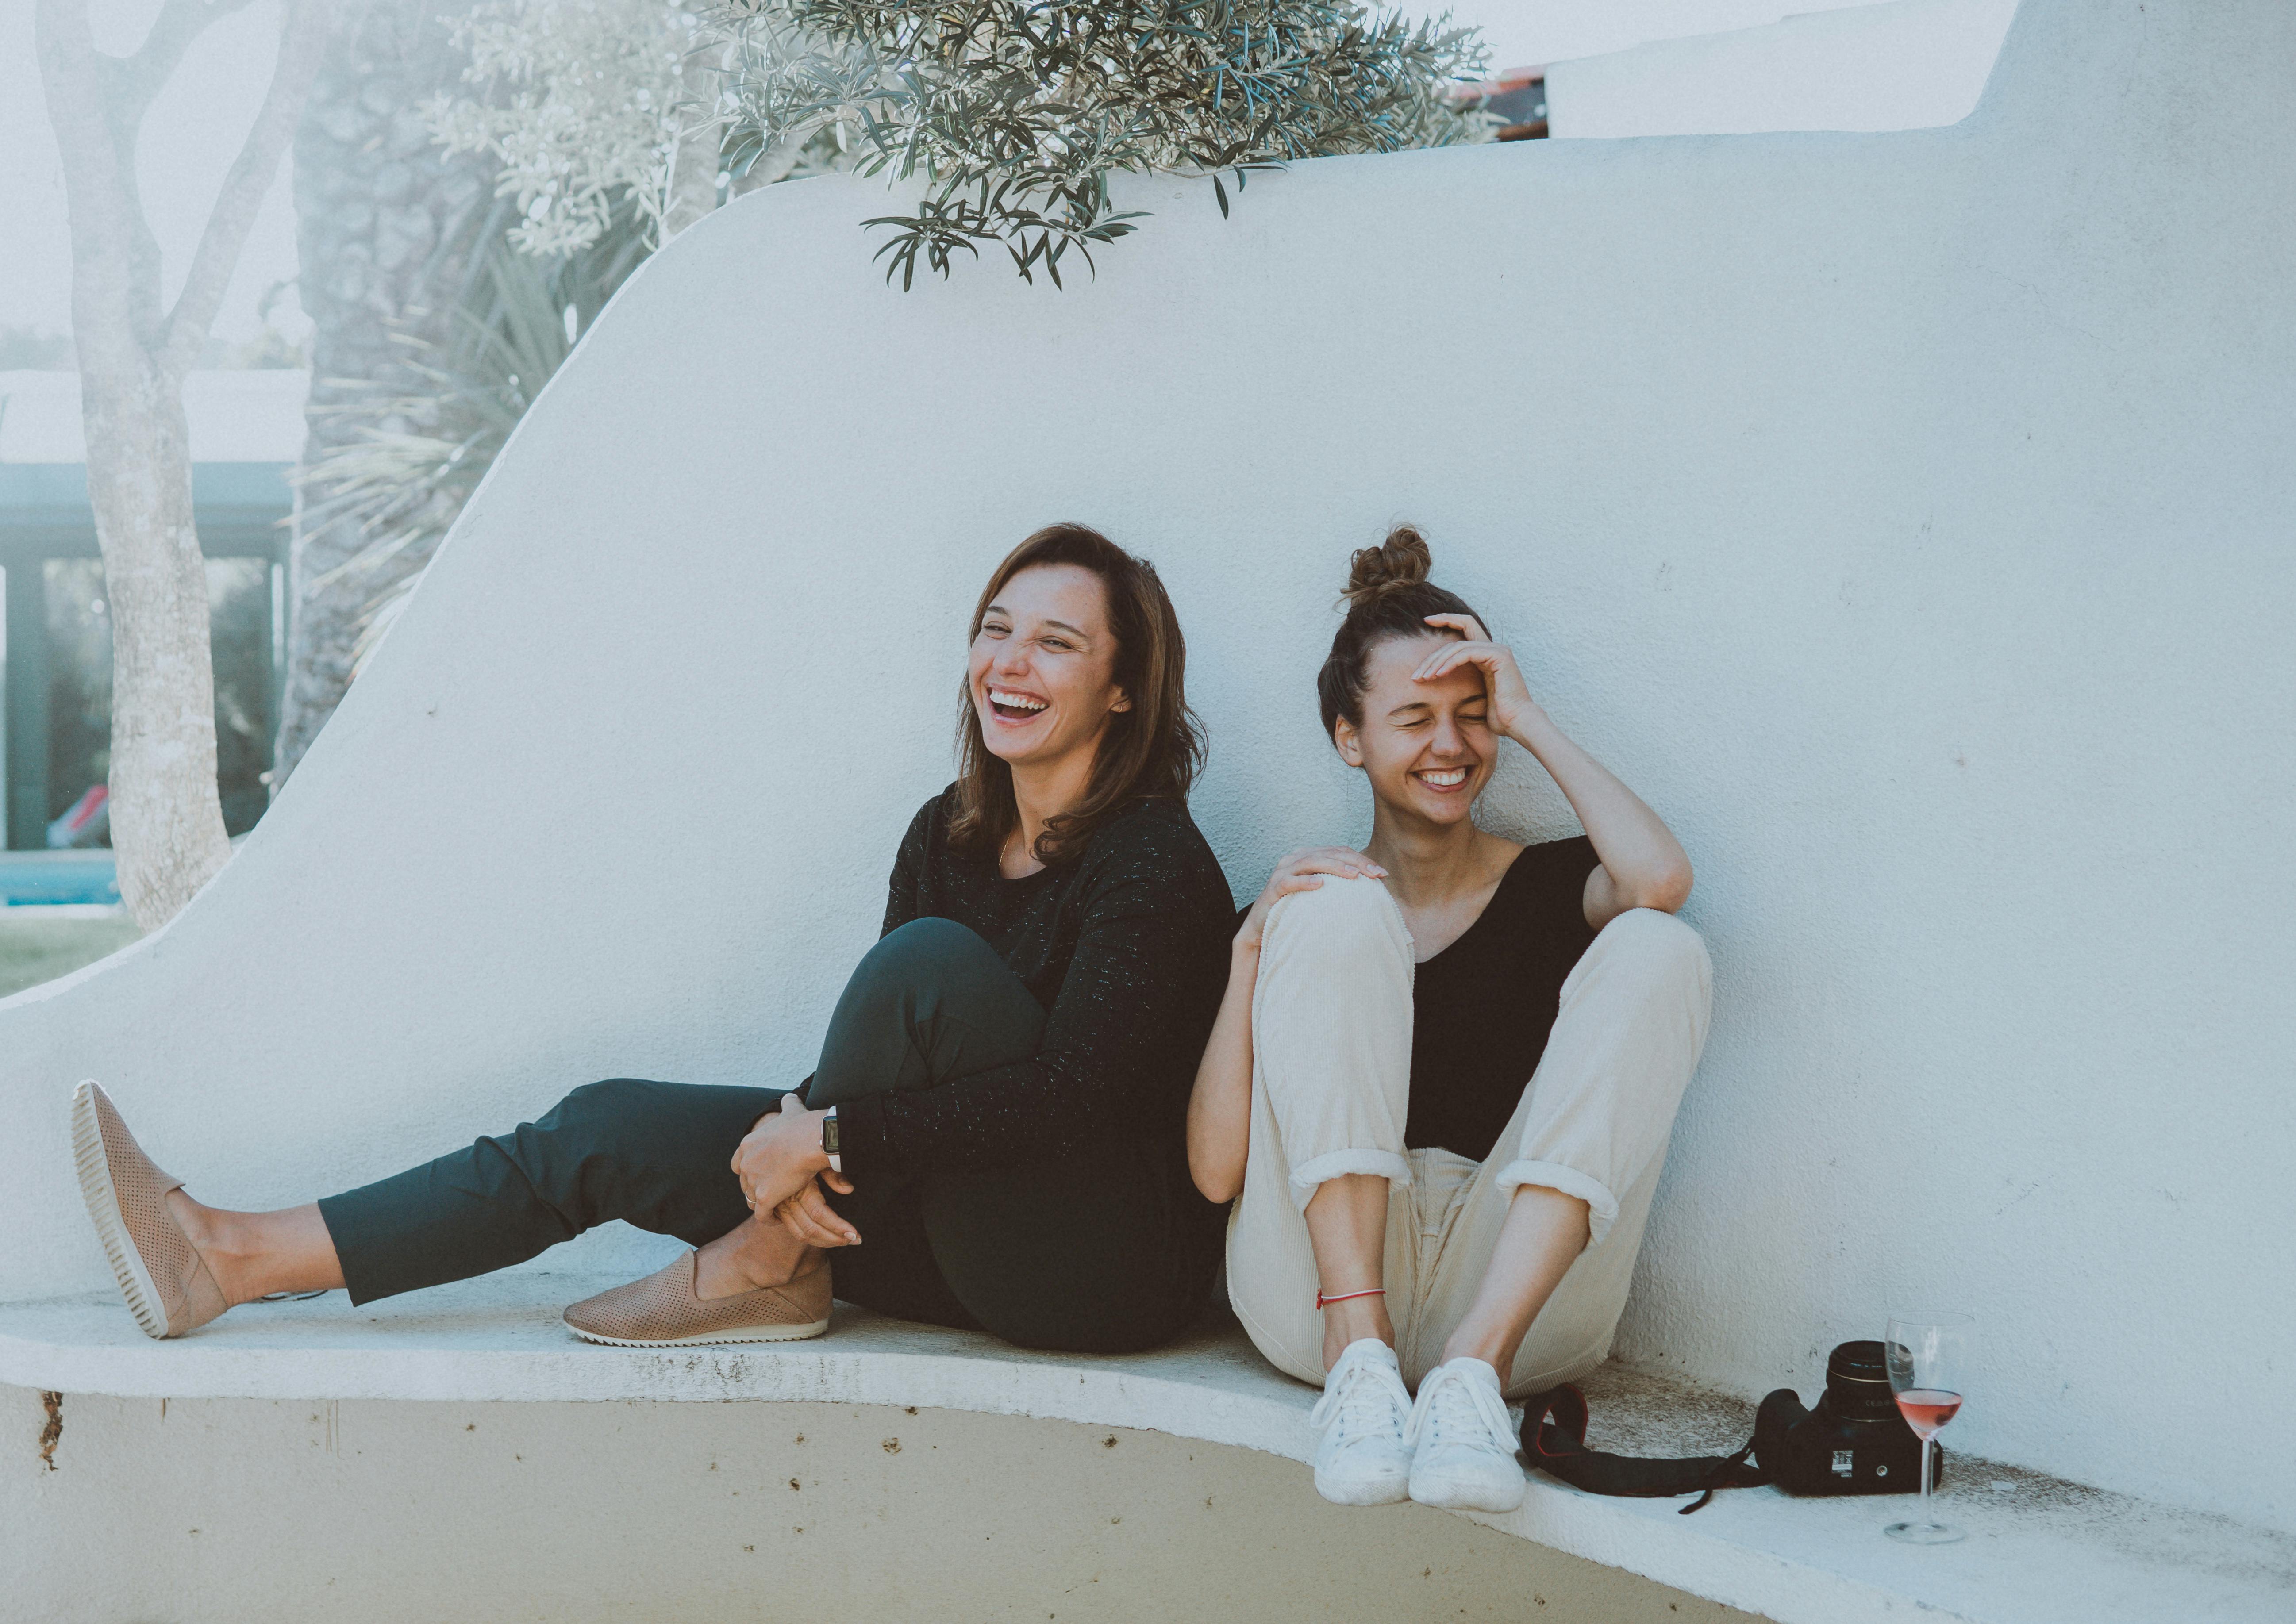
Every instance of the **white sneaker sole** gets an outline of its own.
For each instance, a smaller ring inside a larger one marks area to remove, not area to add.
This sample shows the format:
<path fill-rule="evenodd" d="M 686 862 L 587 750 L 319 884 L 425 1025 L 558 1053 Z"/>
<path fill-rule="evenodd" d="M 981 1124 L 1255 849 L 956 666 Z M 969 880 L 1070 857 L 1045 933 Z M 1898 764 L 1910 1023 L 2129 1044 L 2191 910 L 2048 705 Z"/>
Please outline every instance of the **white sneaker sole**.
<path fill-rule="evenodd" d="M 637 1349 L 688 1347 L 737 1343 L 777 1342 L 808 1340 L 825 1333 L 831 1322 L 826 1318 L 808 1324 L 739 1328 L 716 1333 L 667 1339 L 635 1339 L 619 1338 L 580 1329 L 568 1322 L 565 1328 L 582 1340 L 598 1345 Z"/>
<path fill-rule="evenodd" d="M 1500 1485 L 1475 1486 L 1412 1483 L 1409 1497 L 1414 1502 L 1435 1509 L 1502 1513 L 1516 1510 L 1527 1497 L 1527 1480 L 1518 1476 L 1510 1491 Z"/>
<path fill-rule="evenodd" d="M 72 1147 L 78 1187 L 119 1288 L 140 1329 L 155 1340 L 167 1340 L 168 1325 L 159 1291 L 128 1234 L 104 1149 L 94 1103 L 93 1081 L 84 1080 L 76 1087 L 71 1111 Z"/>
<path fill-rule="evenodd" d="M 1390 1485 L 1365 1484 L 1349 1485 L 1343 1491 L 1327 1483 L 1320 1473 L 1315 1477 L 1315 1487 L 1319 1496 L 1329 1503 L 1347 1506 L 1373 1506 L 1406 1503 L 1410 1498 L 1406 1480 L 1399 1479 Z"/>

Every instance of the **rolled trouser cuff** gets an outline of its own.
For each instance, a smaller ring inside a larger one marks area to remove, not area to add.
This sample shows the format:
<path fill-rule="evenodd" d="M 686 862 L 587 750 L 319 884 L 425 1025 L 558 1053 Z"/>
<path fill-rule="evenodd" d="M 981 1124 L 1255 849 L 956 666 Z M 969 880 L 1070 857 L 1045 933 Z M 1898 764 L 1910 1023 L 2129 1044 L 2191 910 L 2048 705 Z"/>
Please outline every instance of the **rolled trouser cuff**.
<path fill-rule="evenodd" d="M 1602 1181 L 1574 1169 L 1546 1161 L 1519 1160 L 1502 1169 L 1495 1182 L 1503 1199 L 1511 1200 L 1517 1190 L 1526 1185 L 1549 1188 L 1586 1202 L 1589 1209 L 1589 1249 L 1601 1243 L 1619 1217 L 1619 1201 Z"/>
<path fill-rule="evenodd" d="M 1373 1175 L 1388 1177 L 1393 1189 L 1407 1188 L 1413 1181 L 1407 1159 L 1398 1152 L 1371 1148 L 1356 1148 L 1336 1151 L 1315 1158 L 1290 1170 L 1289 1184 L 1295 1203 L 1303 1212 L 1322 1184 L 1332 1178 L 1349 1175 Z"/>

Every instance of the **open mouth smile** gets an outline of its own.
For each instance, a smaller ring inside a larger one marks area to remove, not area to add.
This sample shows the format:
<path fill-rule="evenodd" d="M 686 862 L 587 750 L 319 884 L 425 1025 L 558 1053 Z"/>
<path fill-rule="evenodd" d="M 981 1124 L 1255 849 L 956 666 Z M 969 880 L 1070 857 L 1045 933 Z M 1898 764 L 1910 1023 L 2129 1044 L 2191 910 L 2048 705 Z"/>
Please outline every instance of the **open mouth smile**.
<path fill-rule="evenodd" d="M 1442 791 L 1455 791 L 1464 786 L 1469 776 L 1468 768 L 1462 767 L 1454 768 L 1421 770 L 1414 775 L 1427 787 Z"/>
<path fill-rule="evenodd" d="M 1023 693 L 997 687 L 989 687 L 985 692 L 992 715 L 1003 721 L 1019 723 L 1032 720 L 1049 708 L 1049 701 Z"/>

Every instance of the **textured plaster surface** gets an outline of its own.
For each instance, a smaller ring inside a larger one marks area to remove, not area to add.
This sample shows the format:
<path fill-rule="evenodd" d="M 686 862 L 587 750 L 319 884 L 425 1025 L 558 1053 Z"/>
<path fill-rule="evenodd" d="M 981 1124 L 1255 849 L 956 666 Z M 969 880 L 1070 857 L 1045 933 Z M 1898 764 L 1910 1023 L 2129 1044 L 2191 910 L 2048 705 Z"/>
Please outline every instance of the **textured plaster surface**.
<path fill-rule="evenodd" d="M 767 189 L 711 216 L 636 277 L 532 411 L 381 656 L 229 870 L 168 928 L 92 970 L 0 1004 L 0 1301 L 96 1292 L 107 1276 L 66 1172 L 70 1086 L 101 1077 L 153 1152 L 211 1202 L 280 1205 L 365 1181 L 526 1117 L 597 1076 L 791 1082 L 808 1070 L 834 992 L 872 935 L 898 833 L 944 777 L 964 614 L 990 562 L 1046 519 L 1084 517 L 1157 560 L 1191 635 L 1190 688 L 1214 740 L 1195 811 L 1243 895 L 1288 847 L 1363 833 L 1362 791 L 1318 739 L 1310 685 L 1347 550 L 1407 515 L 1432 535 L 1441 573 L 1516 644 L 1536 693 L 1680 830 L 1700 874 L 1689 910 L 1718 965 L 1714 1036 L 1679 1122 L 1618 1353 L 1740 1398 L 1816 1382 L 1827 1348 L 1916 1301 L 1971 1309 L 1981 1326 L 1958 1445 L 2062 1478 L 2296 1530 L 2296 1415 L 2280 1366 L 2296 1340 L 2296 335 L 2285 280 L 2296 255 L 2296 10 L 2283 0 L 2026 0 L 1978 112 L 1949 130 L 1546 143 L 1306 164 L 1259 180 L 1225 223 L 1198 183 L 1144 181 L 1125 197 L 1156 217 L 1060 294 L 987 266 L 901 296 L 870 268 L 881 187 L 842 178 Z M 1509 831 L 1567 833 L 1568 811 L 1513 759 L 1483 811 Z M 659 1258 L 659 1244 L 613 1230 L 580 1240 L 545 1267 L 606 1273 Z"/>
<path fill-rule="evenodd" d="M 127 1398 L 70 1394 L 53 1472 L 26 1449 L 0 1449 L 0 1617 L 68 1624 L 187 1618 L 244 1624 L 406 1624 L 410 1620 L 578 1624 L 836 1618 L 892 1624 L 1238 1620 L 1300 1624 L 1360 1618 L 1551 1624 L 1742 1624 L 1751 1615 L 1446 1514 L 1406 1505 L 1363 1514 L 1324 1505 L 1293 1462 L 1153 1431 L 928 1408 L 827 1403 L 600 1404 Z M 0 1439 L 29 1435 L 43 1423 L 39 1393 L 0 1385 Z"/>
<path fill-rule="evenodd" d="M 1799 11 L 1768 25 L 1651 43 L 1599 56 L 1553 63 L 1545 74 L 1550 127 L 1554 139 L 1814 130 L 1888 131 L 1950 125 L 1966 117 L 1977 105 L 2020 0 L 1890 0 L 1886 4 Z"/>
<path fill-rule="evenodd" d="M 351 1309 L 340 1297 L 244 1309 L 180 1342 L 152 1343 L 111 1300 L 0 1307 L 0 1384 L 120 1397 L 447 1403 L 772 1400 L 775 1405 L 909 1407 L 1124 1428 L 1308 1461 L 1314 1391 L 1272 1371 L 1224 1316 L 1176 1346 L 1146 1357 L 1102 1357 L 1024 1353 L 981 1336 L 907 1325 L 840 1306 L 828 1336 L 805 1344 L 654 1350 L 603 1349 L 578 1342 L 558 1324 L 558 1310 L 609 1281 L 531 1274 L 463 1284 Z M 1956 1456 L 1940 1508 L 1971 1534 L 1963 1546 L 1916 1550 L 1878 1532 L 1911 1504 L 1906 1497 L 1797 1500 L 1768 1489 L 1730 1491 L 1689 1519 L 1674 1501 L 1603 1500 L 1540 1478 L 1518 1513 L 1472 1519 L 1501 1531 L 1789 1624 L 1851 1624 L 1900 1617 L 1908 1604 L 1972 1624 L 2109 1624 L 2115 1620 L 2282 1620 L 2296 1604 L 2296 1538 Z M 1751 1407 L 1727 1397 L 1611 1366 L 1588 1383 L 1595 1446 L 1645 1455 L 1734 1450 L 1751 1431 Z M 1411 1551 L 1421 1520 L 1373 1514 L 1359 1521 L 1365 1542 Z"/>

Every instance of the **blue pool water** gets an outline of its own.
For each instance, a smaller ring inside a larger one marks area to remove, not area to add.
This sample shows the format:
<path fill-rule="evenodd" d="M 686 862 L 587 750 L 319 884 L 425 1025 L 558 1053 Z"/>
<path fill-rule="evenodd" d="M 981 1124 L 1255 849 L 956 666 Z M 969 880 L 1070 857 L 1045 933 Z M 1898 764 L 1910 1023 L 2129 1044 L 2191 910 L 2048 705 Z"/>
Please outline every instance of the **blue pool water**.
<path fill-rule="evenodd" d="M 113 855 L 109 850 L 47 852 L 0 851 L 0 905 L 117 904 L 119 899 Z"/>

